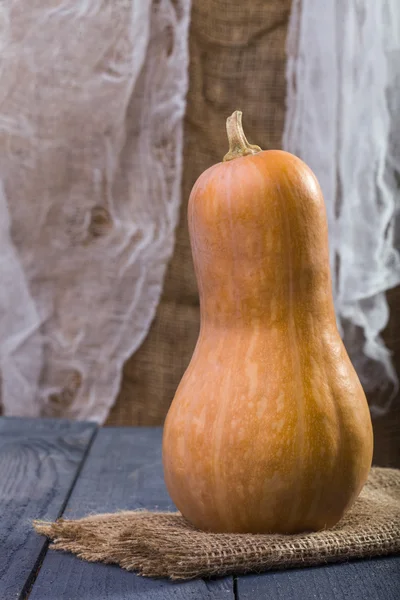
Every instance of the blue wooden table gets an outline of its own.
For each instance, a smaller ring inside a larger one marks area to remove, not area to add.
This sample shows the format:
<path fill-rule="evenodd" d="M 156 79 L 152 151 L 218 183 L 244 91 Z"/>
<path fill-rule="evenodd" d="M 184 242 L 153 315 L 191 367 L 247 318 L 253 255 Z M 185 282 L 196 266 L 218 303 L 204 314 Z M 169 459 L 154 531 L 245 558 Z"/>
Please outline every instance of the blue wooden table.
<path fill-rule="evenodd" d="M 35 600 L 115 600 L 141 599 L 210 600 L 268 600 L 400 600 L 400 558 L 393 557 L 253 575 L 176 583 L 139 577 L 114 566 L 87 563 L 71 555 L 48 550 L 47 540 L 33 532 L 32 519 L 53 520 L 62 515 L 68 518 L 77 518 L 89 513 L 139 508 L 160 509 L 174 509 L 164 486 L 161 459 L 161 428 L 97 428 L 94 424 L 55 420 L 40 420 L 0 418 L 0 600 L 30 599 Z"/>

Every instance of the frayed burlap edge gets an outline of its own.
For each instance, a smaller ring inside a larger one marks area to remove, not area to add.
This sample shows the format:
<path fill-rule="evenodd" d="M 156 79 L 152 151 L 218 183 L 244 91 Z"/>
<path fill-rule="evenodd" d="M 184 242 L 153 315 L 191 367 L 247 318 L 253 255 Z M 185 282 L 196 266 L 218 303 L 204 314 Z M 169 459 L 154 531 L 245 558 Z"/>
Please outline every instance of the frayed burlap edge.
<path fill-rule="evenodd" d="M 61 519 L 54 523 L 34 522 L 35 530 L 53 540 L 50 548 L 72 552 L 86 561 L 116 564 L 145 576 L 179 579 L 266 571 L 264 570 L 315 565 L 358 558 L 400 553 L 400 470 L 373 468 L 367 483 L 354 506 L 334 528 L 318 532 L 298 535 L 213 534 L 196 530 L 178 513 L 134 511 L 95 515 L 76 520 Z"/>

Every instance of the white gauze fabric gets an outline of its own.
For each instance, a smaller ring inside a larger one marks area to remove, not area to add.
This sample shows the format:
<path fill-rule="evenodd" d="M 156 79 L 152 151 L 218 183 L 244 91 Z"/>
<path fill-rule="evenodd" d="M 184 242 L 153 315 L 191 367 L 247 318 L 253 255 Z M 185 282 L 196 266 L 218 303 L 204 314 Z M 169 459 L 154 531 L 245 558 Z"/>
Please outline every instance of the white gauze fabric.
<path fill-rule="evenodd" d="M 187 86 L 190 0 L 29 0 L 6 0 L 0 4 L 0 94 L 0 343 L 1 399 L 4 415 L 54 415 L 103 422 L 118 392 L 123 362 L 137 349 L 147 333 L 160 296 L 165 269 L 173 249 L 175 227 L 178 219 L 182 155 L 183 119 Z"/>
<path fill-rule="evenodd" d="M 373 414 L 385 413 L 398 389 L 398 379 L 392 364 L 391 357 L 380 336 L 388 321 L 389 314 L 385 291 L 400 283 L 400 261 L 394 237 L 395 216 L 399 208 L 400 141 L 400 3 L 396 0 L 373 2 L 369 0 L 293 0 L 287 44 L 288 57 L 287 72 L 288 94 L 286 119 L 283 143 L 285 149 L 298 155 L 313 169 L 322 187 L 327 207 L 334 297 L 338 324 L 350 355 L 367 392 L 380 390 L 381 401 L 370 407 Z"/>

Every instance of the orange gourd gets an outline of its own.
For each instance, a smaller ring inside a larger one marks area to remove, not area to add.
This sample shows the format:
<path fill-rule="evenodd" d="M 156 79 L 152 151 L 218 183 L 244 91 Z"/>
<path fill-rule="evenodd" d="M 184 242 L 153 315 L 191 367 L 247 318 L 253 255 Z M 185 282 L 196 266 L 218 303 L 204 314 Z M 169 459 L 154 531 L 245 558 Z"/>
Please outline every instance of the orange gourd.
<path fill-rule="evenodd" d="M 178 388 L 164 425 L 163 460 L 166 485 L 177 508 L 198 528 L 215 532 L 292 533 L 332 527 L 357 498 L 371 467 L 373 441 L 370 415 L 364 392 L 343 345 L 336 326 L 329 267 L 327 221 L 322 193 L 313 172 L 297 157 L 282 151 L 263 151 L 247 142 L 241 126 L 241 113 L 235 112 L 227 121 L 230 150 L 225 159 L 202 174 L 194 186 L 189 200 L 188 217 L 192 250 L 200 297 L 201 328 L 194 354 Z"/>

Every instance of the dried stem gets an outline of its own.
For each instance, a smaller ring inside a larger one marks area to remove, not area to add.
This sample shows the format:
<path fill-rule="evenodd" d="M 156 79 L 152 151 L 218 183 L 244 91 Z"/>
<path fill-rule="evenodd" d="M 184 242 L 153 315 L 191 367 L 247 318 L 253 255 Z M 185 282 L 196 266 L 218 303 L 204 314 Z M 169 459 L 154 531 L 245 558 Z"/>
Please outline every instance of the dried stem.
<path fill-rule="evenodd" d="M 224 156 L 223 161 L 227 161 L 244 156 L 256 154 L 262 150 L 259 146 L 250 144 L 245 136 L 242 125 L 242 111 L 235 111 L 231 116 L 227 118 L 226 126 L 229 144 L 229 152 Z"/>

